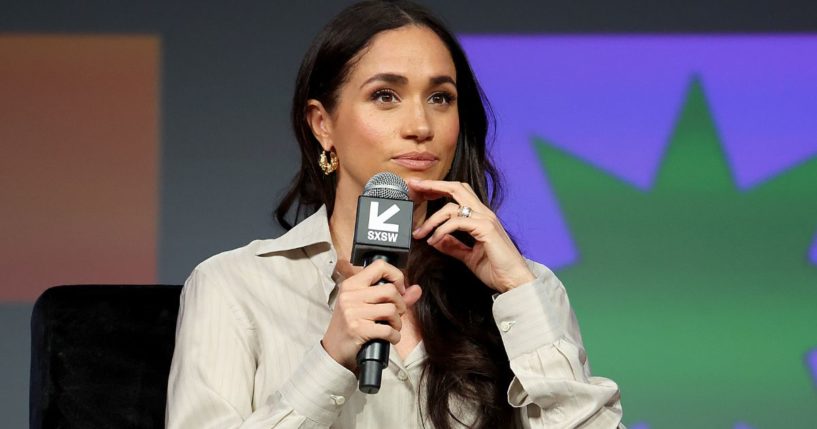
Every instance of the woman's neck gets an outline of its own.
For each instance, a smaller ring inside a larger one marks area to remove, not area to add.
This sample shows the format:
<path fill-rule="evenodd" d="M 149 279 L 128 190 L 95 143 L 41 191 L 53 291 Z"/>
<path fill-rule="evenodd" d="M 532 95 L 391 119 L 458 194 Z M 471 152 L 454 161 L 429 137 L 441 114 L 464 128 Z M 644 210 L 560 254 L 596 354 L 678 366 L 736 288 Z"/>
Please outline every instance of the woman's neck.
<path fill-rule="evenodd" d="M 355 225 L 355 218 L 357 201 L 346 198 L 336 195 L 332 214 L 329 220 L 329 226 L 332 239 L 339 261 L 349 261 L 351 257 L 351 250 Z"/>

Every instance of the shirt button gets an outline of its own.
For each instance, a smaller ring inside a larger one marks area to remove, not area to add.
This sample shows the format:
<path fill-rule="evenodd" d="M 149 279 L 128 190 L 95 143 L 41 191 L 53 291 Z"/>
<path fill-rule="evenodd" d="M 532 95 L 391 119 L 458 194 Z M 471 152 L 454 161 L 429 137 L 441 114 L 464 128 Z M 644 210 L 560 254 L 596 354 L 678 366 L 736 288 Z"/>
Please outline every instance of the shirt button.
<path fill-rule="evenodd" d="M 507 332 L 512 328 L 515 323 L 516 325 L 516 321 L 502 321 L 500 324 L 500 328 L 503 332 Z"/>
<path fill-rule="evenodd" d="M 404 381 L 408 379 L 408 376 L 406 372 L 402 370 L 400 370 L 397 375 L 397 377 L 400 381 Z"/>
<path fill-rule="evenodd" d="M 330 397 L 334 403 L 335 405 L 340 406 L 344 404 L 346 400 L 344 396 L 336 395 L 330 395 Z"/>

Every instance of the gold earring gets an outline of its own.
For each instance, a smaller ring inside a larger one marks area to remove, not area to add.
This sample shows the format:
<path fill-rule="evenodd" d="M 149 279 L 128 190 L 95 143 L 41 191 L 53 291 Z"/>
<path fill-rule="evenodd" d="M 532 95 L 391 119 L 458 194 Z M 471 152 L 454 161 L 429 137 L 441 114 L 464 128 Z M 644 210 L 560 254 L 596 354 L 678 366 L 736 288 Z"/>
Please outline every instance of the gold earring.
<path fill-rule="evenodd" d="M 324 174 L 328 175 L 334 172 L 338 167 L 339 162 L 336 153 L 332 151 L 328 151 L 329 155 L 328 161 L 326 155 L 327 151 L 321 151 L 319 158 L 319 165 Z"/>

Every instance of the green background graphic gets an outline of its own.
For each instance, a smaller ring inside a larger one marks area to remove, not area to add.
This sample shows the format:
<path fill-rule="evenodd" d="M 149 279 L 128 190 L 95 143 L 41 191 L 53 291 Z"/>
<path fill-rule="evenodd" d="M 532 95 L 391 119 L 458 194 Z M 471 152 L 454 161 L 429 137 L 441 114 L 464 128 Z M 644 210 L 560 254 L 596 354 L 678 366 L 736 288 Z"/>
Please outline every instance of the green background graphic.
<path fill-rule="evenodd" d="M 533 141 L 579 251 L 579 262 L 558 271 L 569 292 L 581 325 L 594 373 L 617 380 L 621 388 L 626 423 L 646 422 L 651 428 L 729 428 L 741 421 L 752 428 L 817 427 L 817 393 L 803 356 L 817 345 L 817 269 L 806 257 L 817 226 L 817 156 L 747 190 L 738 190 L 728 165 L 701 81 L 693 77 L 655 182 L 650 190 L 643 191 L 537 138 Z"/>

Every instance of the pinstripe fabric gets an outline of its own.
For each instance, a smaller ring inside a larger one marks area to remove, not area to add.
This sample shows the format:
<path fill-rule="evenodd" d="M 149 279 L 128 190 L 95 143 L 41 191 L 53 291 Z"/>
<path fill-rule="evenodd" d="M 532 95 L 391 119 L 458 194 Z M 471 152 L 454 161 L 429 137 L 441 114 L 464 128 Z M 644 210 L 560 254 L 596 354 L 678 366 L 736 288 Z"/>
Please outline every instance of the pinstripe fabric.
<path fill-rule="evenodd" d="M 380 393 L 368 396 L 357 391 L 355 375 L 329 357 L 319 343 L 329 322 L 334 301 L 336 255 L 331 243 L 326 214 L 323 208 L 278 239 L 254 241 L 244 247 L 217 255 L 200 264 L 189 277 L 182 293 L 175 350 L 168 387 L 167 427 L 171 429 L 238 428 L 393 428 L 431 427 L 418 408 L 423 401 L 420 375 L 426 355 L 421 343 L 403 362 L 393 349 Z M 518 426 L 526 428 L 576 427 L 617 428 L 621 415 L 618 386 L 608 379 L 591 377 L 576 321 L 561 283 L 546 267 L 530 262 L 537 280 L 495 297 L 493 312 L 516 376 L 509 387 L 507 400 L 518 409 Z M 465 422 L 474 420 L 467 404 L 453 403 L 452 410 Z"/>

